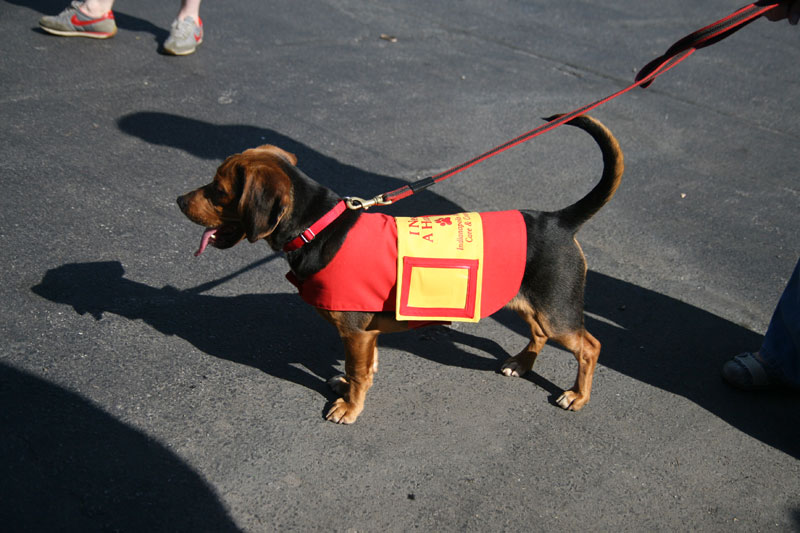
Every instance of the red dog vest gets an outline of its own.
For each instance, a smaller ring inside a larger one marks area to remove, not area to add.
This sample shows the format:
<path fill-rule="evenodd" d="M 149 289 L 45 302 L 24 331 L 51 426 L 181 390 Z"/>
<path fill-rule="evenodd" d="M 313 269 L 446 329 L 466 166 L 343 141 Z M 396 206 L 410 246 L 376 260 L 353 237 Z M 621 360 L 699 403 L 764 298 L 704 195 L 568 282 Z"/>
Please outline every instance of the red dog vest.
<path fill-rule="evenodd" d="M 326 267 L 305 280 L 298 280 L 291 272 L 286 276 L 298 289 L 302 300 L 316 307 L 336 311 L 364 311 L 368 312 L 395 311 L 397 276 L 397 226 L 393 217 L 378 213 L 364 213 L 349 232 L 340 250 Z M 480 317 L 486 317 L 499 310 L 518 293 L 525 267 L 527 243 L 527 235 L 523 217 L 519 211 L 480 213 L 484 237 L 482 295 L 480 305 Z"/>

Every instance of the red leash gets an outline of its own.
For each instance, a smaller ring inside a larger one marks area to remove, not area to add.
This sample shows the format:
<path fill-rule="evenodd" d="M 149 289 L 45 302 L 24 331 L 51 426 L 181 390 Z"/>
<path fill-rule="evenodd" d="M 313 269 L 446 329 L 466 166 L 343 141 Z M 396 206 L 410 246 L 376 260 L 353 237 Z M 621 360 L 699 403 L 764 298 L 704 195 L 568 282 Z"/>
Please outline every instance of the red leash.
<path fill-rule="evenodd" d="M 368 200 L 355 197 L 346 198 L 347 207 L 351 209 L 366 209 L 374 205 L 388 205 L 412 195 L 522 143 L 526 142 L 567 122 L 637 87 L 646 88 L 660 75 L 671 69 L 699 49 L 715 43 L 725 38 L 780 4 L 775 1 L 763 0 L 743 7 L 726 17 L 703 28 L 681 39 L 672 46 L 661 56 L 652 61 L 639 71 L 633 84 L 607 97 L 558 117 L 503 144 L 470 160 L 434 176 L 422 179 L 392 191 L 387 192 Z"/>

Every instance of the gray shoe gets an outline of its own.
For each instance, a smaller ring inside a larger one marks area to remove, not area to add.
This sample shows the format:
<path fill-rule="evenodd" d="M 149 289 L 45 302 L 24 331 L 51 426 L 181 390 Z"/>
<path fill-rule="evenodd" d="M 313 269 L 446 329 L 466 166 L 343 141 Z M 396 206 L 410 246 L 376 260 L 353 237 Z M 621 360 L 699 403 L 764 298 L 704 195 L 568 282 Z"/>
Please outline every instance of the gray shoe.
<path fill-rule="evenodd" d="M 74 0 L 69 7 L 56 16 L 44 16 L 39 21 L 40 28 L 49 33 L 61 36 L 75 36 L 99 39 L 106 39 L 114 36 L 117 31 L 113 12 L 109 11 L 101 17 L 93 18 L 83 13 L 79 8 L 84 4 L 80 1 Z"/>
<path fill-rule="evenodd" d="M 181 20 L 176 20 L 172 22 L 170 34 L 164 44 L 164 49 L 167 53 L 178 56 L 191 54 L 196 50 L 197 46 L 203 42 L 203 24 L 201 18 L 196 24 L 192 17 L 188 16 Z"/>

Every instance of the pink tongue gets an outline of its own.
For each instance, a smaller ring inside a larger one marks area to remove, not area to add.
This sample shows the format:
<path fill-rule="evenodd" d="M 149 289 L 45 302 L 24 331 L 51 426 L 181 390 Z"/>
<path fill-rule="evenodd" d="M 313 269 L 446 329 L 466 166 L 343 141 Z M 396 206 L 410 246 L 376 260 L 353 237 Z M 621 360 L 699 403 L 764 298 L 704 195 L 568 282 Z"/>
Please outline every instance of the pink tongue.
<path fill-rule="evenodd" d="M 207 248 L 210 238 L 216 233 L 216 229 L 209 228 L 204 231 L 199 248 L 194 255 L 199 256 Z"/>

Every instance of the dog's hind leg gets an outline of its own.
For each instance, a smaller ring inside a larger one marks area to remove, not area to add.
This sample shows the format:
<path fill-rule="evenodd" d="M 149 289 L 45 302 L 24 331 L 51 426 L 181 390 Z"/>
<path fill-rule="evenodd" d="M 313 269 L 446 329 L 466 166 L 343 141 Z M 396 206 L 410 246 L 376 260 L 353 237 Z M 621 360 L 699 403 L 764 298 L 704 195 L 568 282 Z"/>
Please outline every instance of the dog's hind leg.
<path fill-rule="evenodd" d="M 575 383 L 571 389 L 565 391 L 556 401 L 559 406 L 568 410 L 576 411 L 582 408 L 590 399 L 593 375 L 599 355 L 601 346 L 600 342 L 582 327 L 576 331 L 565 335 L 556 336 L 552 339 L 557 342 L 573 353 L 578 363 L 578 370 Z"/>
<path fill-rule="evenodd" d="M 536 311 L 526 302 L 518 299 L 511 302 L 509 306 L 517 311 L 517 312 L 530 327 L 531 335 L 531 339 L 525 349 L 515 356 L 508 358 L 503 364 L 500 371 L 506 376 L 520 377 L 532 369 L 536 358 L 548 339 L 545 325 L 539 321 Z"/>

